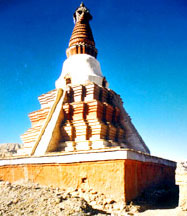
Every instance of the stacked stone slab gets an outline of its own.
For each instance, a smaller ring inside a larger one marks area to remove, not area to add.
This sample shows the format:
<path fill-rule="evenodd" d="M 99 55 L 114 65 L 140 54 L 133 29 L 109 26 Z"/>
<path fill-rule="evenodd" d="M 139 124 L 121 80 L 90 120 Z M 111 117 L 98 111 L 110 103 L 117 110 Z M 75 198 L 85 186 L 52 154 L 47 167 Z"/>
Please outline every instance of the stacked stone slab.
<path fill-rule="evenodd" d="M 23 142 L 23 148 L 19 149 L 18 154 L 30 154 L 35 143 L 40 133 L 42 127 L 48 115 L 50 109 L 55 99 L 56 95 L 56 89 L 49 92 L 38 97 L 39 101 L 41 105 L 41 109 L 38 110 L 30 113 L 29 116 L 31 123 L 31 128 L 29 128 L 22 136 L 21 134 L 21 138 Z"/>
<path fill-rule="evenodd" d="M 128 135 L 128 133 L 122 125 L 122 121 L 124 117 L 120 109 L 114 102 L 118 100 L 118 105 L 122 105 L 122 101 L 119 95 L 118 95 L 113 91 L 107 88 L 105 88 L 94 83 L 90 82 L 85 85 L 71 86 L 72 85 L 67 86 L 67 94 L 63 106 L 63 111 L 65 115 L 62 123 L 61 124 L 61 137 L 59 141 L 59 145 L 56 151 L 73 151 L 82 150 L 99 149 L 111 147 L 129 147 L 125 140 Z M 25 132 L 21 137 L 25 146 L 19 151 L 19 154 L 30 154 L 43 126 L 56 97 L 56 89 L 40 96 L 39 99 L 41 105 L 41 109 L 33 112 L 29 114 L 32 125 L 32 127 Z"/>
<path fill-rule="evenodd" d="M 119 96 L 112 91 L 108 89 L 101 87 L 94 83 L 90 83 L 86 85 L 73 86 L 69 86 L 67 102 L 63 106 L 65 117 L 64 121 L 61 128 L 62 137 L 61 144 L 61 150 L 69 151 L 80 150 L 100 149 L 112 146 L 122 146 L 125 142 L 125 131 L 122 127 L 120 120 L 121 119 L 120 114 L 119 108 L 114 105 L 112 100 L 110 99 L 113 94 L 119 100 L 121 100 Z"/>
<path fill-rule="evenodd" d="M 57 145 L 53 151 L 74 151 L 109 148 L 113 147 L 128 148 L 132 148 L 143 152 L 145 150 L 141 150 L 141 140 L 138 140 L 139 137 L 133 126 L 129 117 L 125 110 L 121 110 L 123 104 L 120 96 L 110 89 L 100 86 L 92 82 L 82 85 L 67 85 L 66 98 L 63 104 L 62 111 L 64 113 L 64 117 L 60 125 L 60 130 L 61 134 Z M 21 136 L 24 143 L 23 149 L 19 150 L 19 154 L 31 154 L 37 140 L 40 135 L 41 130 L 54 103 L 57 91 L 54 90 L 40 96 L 39 100 L 41 104 L 41 109 L 31 113 L 29 115 L 32 125 L 30 129 Z M 128 137 L 136 136 L 137 143 L 134 145 L 128 141 Z"/>

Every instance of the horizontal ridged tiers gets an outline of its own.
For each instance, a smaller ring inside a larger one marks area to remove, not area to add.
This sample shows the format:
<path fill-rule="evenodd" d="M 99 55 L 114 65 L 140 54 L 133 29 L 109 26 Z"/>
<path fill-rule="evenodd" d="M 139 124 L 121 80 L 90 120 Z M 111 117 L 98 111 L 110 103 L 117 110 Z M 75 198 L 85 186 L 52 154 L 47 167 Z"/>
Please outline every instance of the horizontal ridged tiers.
<path fill-rule="evenodd" d="M 91 55 L 96 58 L 97 54 L 97 49 L 95 48 L 95 44 L 92 32 L 88 21 L 92 19 L 92 17 L 88 10 L 84 5 L 83 3 L 82 3 L 79 8 L 75 11 L 74 16 L 75 25 L 73 30 L 72 35 L 70 39 L 69 46 L 66 52 L 67 56 L 68 57 L 75 54 L 87 54 Z"/>
<path fill-rule="evenodd" d="M 31 128 L 29 128 L 22 136 L 21 134 L 21 139 L 23 142 L 24 143 L 23 147 L 24 148 L 19 150 L 19 154 L 25 155 L 26 154 L 30 154 L 34 145 L 37 140 L 44 123 L 48 115 L 52 105 L 55 99 L 57 93 L 56 89 L 39 96 L 38 98 L 41 105 L 41 109 L 38 110 L 30 113 L 29 116 L 30 120 L 32 124 Z"/>
<path fill-rule="evenodd" d="M 84 17 L 83 15 L 79 22 L 76 23 L 74 28 L 73 31 L 72 35 L 70 39 L 69 46 L 70 47 L 77 44 L 77 43 L 81 43 L 81 42 L 83 43 L 94 47 L 95 45 L 95 44 L 92 33 L 88 20 L 87 22 Z"/>

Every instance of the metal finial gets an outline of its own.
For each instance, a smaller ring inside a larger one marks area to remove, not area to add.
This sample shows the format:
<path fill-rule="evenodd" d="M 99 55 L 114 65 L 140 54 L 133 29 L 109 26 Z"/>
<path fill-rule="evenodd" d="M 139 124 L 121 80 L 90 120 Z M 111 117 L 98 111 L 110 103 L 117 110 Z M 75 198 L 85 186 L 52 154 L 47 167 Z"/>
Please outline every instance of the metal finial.
<path fill-rule="evenodd" d="M 84 3 L 82 2 L 81 1 L 80 7 L 85 7 Z"/>
<path fill-rule="evenodd" d="M 89 11 L 85 6 L 83 2 L 81 2 L 80 6 L 77 8 L 73 16 L 74 22 L 75 23 L 78 21 L 84 16 L 85 20 L 89 20 L 88 21 L 92 19 L 92 17 Z"/>

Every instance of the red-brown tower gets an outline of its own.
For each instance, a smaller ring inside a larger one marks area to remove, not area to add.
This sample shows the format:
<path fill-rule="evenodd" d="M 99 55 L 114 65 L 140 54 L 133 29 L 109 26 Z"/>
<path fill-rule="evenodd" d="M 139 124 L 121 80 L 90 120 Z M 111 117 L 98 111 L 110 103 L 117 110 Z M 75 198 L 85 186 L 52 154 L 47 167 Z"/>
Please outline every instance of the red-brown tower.
<path fill-rule="evenodd" d="M 78 7 L 73 16 L 75 25 L 69 42 L 69 46 L 67 50 L 66 51 L 67 57 L 68 57 L 75 54 L 88 54 L 96 58 L 97 56 L 97 49 L 95 48 L 95 44 L 92 32 L 90 27 L 89 22 L 92 18 L 92 17 L 89 11 L 84 5 L 82 2 L 81 5 Z"/>

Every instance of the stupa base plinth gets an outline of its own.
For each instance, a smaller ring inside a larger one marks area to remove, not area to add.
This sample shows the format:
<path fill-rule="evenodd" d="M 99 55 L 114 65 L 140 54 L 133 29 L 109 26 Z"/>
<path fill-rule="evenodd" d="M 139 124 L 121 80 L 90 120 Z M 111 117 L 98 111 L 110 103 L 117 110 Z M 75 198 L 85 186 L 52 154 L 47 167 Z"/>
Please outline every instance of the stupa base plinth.
<path fill-rule="evenodd" d="M 130 201 L 136 197 L 145 189 L 151 186 L 162 182 L 175 183 L 175 171 L 176 163 L 171 161 L 155 157 L 132 150 L 115 149 L 113 148 L 105 150 L 96 150 L 80 152 L 56 154 L 54 153 L 40 157 L 35 157 L 13 158 L 0 160 L 0 180 L 14 182 L 23 179 L 26 181 L 30 181 L 44 185 L 51 185 L 55 187 L 77 189 L 81 188 L 83 186 L 104 194 L 109 197 L 117 201 L 123 201 L 125 202 Z"/>

